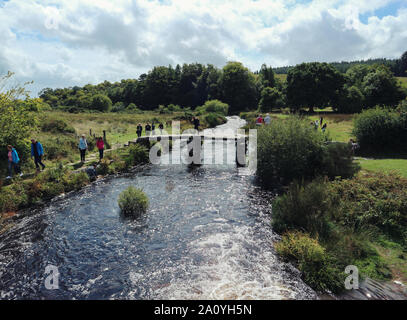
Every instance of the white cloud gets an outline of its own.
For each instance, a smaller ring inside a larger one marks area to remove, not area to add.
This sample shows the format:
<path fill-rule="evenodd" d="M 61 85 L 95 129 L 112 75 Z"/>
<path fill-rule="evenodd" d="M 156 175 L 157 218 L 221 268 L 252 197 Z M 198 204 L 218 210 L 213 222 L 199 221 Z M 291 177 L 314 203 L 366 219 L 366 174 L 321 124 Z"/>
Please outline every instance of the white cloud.
<path fill-rule="evenodd" d="M 15 71 L 22 81 L 34 79 L 36 83 L 35 90 L 45 87 L 57 87 L 95 83 L 105 80 L 116 81 L 126 78 L 133 78 L 157 65 L 198 62 L 215 64 L 221 68 L 228 60 L 239 60 L 252 69 L 258 69 L 263 62 L 274 66 L 294 64 L 306 61 L 323 61 L 348 60 L 381 57 L 396 58 L 407 49 L 407 9 L 399 9 L 395 16 L 375 17 L 374 11 L 398 0 L 315 0 L 311 1 L 255 0 L 174 0 L 170 1 L 146 0 L 133 1 L 129 0 L 44 0 L 10 0 L 0 7 L 0 74 L 10 70 Z M 367 24 L 362 23 L 359 18 L 361 14 L 371 14 Z"/>

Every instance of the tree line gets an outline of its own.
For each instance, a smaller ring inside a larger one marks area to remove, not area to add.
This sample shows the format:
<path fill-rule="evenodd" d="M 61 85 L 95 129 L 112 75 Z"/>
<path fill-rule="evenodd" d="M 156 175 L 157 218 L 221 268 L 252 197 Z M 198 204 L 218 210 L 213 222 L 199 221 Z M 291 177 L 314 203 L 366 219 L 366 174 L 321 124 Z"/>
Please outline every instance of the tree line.
<path fill-rule="evenodd" d="M 356 65 L 374 65 L 378 64 L 388 66 L 395 76 L 400 77 L 407 77 L 407 52 L 399 59 L 388 59 L 384 58 L 363 60 L 359 60 L 348 62 L 344 61 L 340 62 L 334 62 L 328 63 L 339 71 L 345 74 L 348 70 Z M 287 74 L 289 70 L 295 67 L 293 66 L 286 66 L 282 67 L 273 68 L 273 71 L 277 74 Z"/>
<path fill-rule="evenodd" d="M 209 64 L 205 65 L 197 63 L 172 66 L 156 66 L 146 74 L 142 74 L 138 79 L 129 79 L 113 83 L 106 81 L 96 85 L 88 84 L 82 87 L 59 88 L 55 89 L 45 88 L 39 94 L 43 101 L 52 107 L 74 112 L 86 110 L 108 111 L 119 112 L 124 111 L 153 110 L 161 106 L 177 105 L 194 109 L 209 100 L 217 99 L 229 105 L 229 113 L 234 114 L 243 111 L 258 109 L 265 112 L 288 106 L 293 112 L 307 107 L 311 112 L 316 108 L 330 107 L 339 112 L 359 112 L 363 109 L 379 105 L 395 105 L 406 96 L 406 92 L 400 86 L 391 68 L 384 63 L 368 64 L 355 64 L 344 73 L 341 72 L 331 64 L 323 63 L 304 63 L 289 69 L 286 84 L 276 77 L 272 67 L 263 64 L 259 71 L 252 72 L 240 62 L 229 62 L 221 69 Z M 407 71 L 407 51 L 399 61 L 405 61 Z"/>
<path fill-rule="evenodd" d="M 228 103 L 231 107 L 230 112 L 234 113 L 247 108 L 256 108 L 261 90 L 266 86 L 276 86 L 274 74 L 271 68 L 264 65 L 259 73 L 255 74 L 238 62 L 230 62 L 224 68 L 220 69 L 212 65 L 203 65 L 198 63 L 178 65 L 174 68 L 170 66 L 156 66 L 146 74 L 142 74 L 138 79 L 130 79 L 112 83 L 106 81 L 97 85 L 88 84 L 83 87 L 77 87 L 52 89 L 48 88 L 42 90 L 39 96 L 53 108 L 61 108 L 73 111 L 77 109 L 81 110 L 118 111 L 139 109 L 144 110 L 152 110 L 157 108 L 161 105 L 166 106 L 170 104 L 193 108 L 203 105 L 206 101 L 216 99 Z"/>

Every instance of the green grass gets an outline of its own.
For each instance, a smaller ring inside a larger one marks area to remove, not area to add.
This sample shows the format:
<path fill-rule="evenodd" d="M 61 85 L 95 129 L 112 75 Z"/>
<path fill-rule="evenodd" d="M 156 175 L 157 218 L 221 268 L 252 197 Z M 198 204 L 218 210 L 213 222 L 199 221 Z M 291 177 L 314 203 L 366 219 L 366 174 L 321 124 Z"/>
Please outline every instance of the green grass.
<path fill-rule="evenodd" d="M 381 257 L 385 260 L 391 271 L 394 279 L 406 284 L 407 282 L 407 267 L 406 269 L 407 252 L 406 248 L 397 243 L 384 239 L 380 238 L 378 242 L 375 245 L 375 247 Z"/>
<path fill-rule="evenodd" d="M 400 174 L 405 177 L 407 177 L 407 159 L 358 159 L 357 161 L 359 162 L 363 170 L 378 172 L 383 172 L 387 173 L 392 171 Z"/>
<path fill-rule="evenodd" d="M 340 142 L 348 142 L 351 138 L 355 140 L 355 136 L 352 134 L 353 126 L 353 119 L 354 115 L 343 114 L 325 113 L 323 114 L 310 116 L 309 119 L 313 121 L 319 120 L 322 115 L 325 121 L 323 122 L 328 124 L 327 133 L 331 138 L 332 140 Z M 390 172 L 394 171 L 407 178 L 407 159 L 400 158 L 394 157 L 396 158 L 384 159 L 369 159 L 365 160 L 360 158 L 356 160 L 361 164 L 362 169 L 377 172 Z M 272 113 L 273 122 L 286 119 L 290 115 L 279 113 Z M 324 110 L 324 112 L 329 112 L 329 110 Z"/>
<path fill-rule="evenodd" d="M 78 135 L 83 134 L 89 135 L 90 128 L 97 136 L 103 136 L 103 130 L 106 130 L 107 139 L 111 145 L 118 144 L 123 144 L 137 137 L 136 128 L 138 123 L 142 124 L 143 128 L 148 121 L 150 125 L 153 120 L 163 122 L 166 130 L 171 132 L 171 128 L 166 127 L 166 122 L 173 119 L 178 116 L 182 116 L 185 112 L 175 112 L 171 114 L 160 114 L 157 112 L 151 111 L 147 111 L 141 114 L 102 113 L 81 113 L 75 114 L 60 112 L 50 112 L 45 115 L 48 118 L 62 118 L 73 127 Z M 143 136 L 145 133 L 143 130 Z"/>
<path fill-rule="evenodd" d="M 397 77 L 397 78 L 401 84 L 402 87 L 407 88 L 407 77 Z"/>
<path fill-rule="evenodd" d="M 332 140 L 340 142 L 348 142 L 351 138 L 355 138 L 352 133 L 353 127 L 353 115 L 339 114 L 325 114 L 318 116 L 311 116 L 310 119 L 314 121 L 319 120 L 321 116 L 324 118 L 324 123 L 327 123 L 327 132 L 332 139 Z"/>
<path fill-rule="evenodd" d="M 287 78 L 287 74 L 275 74 L 275 78 L 276 78 L 283 82 L 286 82 Z"/>

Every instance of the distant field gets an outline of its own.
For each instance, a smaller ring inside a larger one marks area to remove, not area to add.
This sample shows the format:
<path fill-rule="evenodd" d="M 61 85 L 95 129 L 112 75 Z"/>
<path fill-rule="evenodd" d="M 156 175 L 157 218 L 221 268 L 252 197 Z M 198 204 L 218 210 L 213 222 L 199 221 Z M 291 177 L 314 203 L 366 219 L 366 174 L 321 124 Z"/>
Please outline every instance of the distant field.
<path fill-rule="evenodd" d="M 401 85 L 405 88 L 407 88 L 407 77 L 398 77 L 397 79 L 400 81 Z"/>
<path fill-rule="evenodd" d="M 275 77 L 281 81 L 284 82 L 286 82 L 287 78 L 287 74 L 275 74 Z"/>

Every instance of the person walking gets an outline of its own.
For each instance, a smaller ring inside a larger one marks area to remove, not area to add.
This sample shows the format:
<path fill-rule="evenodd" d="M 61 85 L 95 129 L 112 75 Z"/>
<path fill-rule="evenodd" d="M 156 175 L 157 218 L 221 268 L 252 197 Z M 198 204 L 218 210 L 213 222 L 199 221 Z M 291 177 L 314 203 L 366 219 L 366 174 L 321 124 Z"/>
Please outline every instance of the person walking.
<path fill-rule="evenodd" d="M 97 140 L 97 141 L 96 145 L 99 151 L 99 156 L 100 160 L 99 160 L 100 162 L 103 158 L 104 154 L 104 142 L 102 137 L 99 137 Z"/>
<path fill-rule="evenodd" d="M 151 126 L 148 122 L 145 127 L 146 136 L 150 136 L 151 130 Z"/>
<path fill-rule="evenodd" d="M 15 148 L 14 148 L 10 145 L 7 146 L 8 152 L 8 166 L 9 176 L 6 177 L 6 179 L 11 179 L 13 175 L 13 168 L 16 174 L 20 174 L 21 177 L 23 174 L 20 169 L 19 163 L 20 161 L 20 159 L 17 152 Z"/>
<path fill-rule="evenodd" d="M 268 112 L 266 116 L 264 119 L 265 126 L 266 125 L 270 125 L 271 123 L 271 118 Z"/>
<path fill-rule="evenodd" d="M 141 137 L 143 128 L 142 129 L 142 125 L 140 123 L 137 125 L 137 129 L 136 131 L 138 138 Z"/>
<path fill-rule="evenodd" d="M 322 131 L 324 134 L 327 128 L 327 123 L 323 123 L 325 124 L 323 125 L 321 131 L 322 129 Z"/>
<path fill-rule="evenodd" d="M 193 118 L 194 129 L 198 131 L 199 131 L 200 121 L 198 117 L 194 117 L 196 118 Z"/>
<path fill-rule="evenodd" d="M 34 139 L 31 139 L 31 158 L 34 158 L 34 161 L 37 171 L 40 170 L 40 165 L 41 165 L 43 171 L 45 169 L 45 165 L 42 162 L 42 157 L 44 154 L 44 152 L 42 144 Z"/>
<path fill-rule="evenodd" d="M 81 161 L 83 163 L 85 162 L 85 158 L 86 150 L 88 149 L 88 145 L 84 133 L 79 140 L 79 144 L 78 146 L 80 151 Z"/>
<path fill-rule="evenodd" d="M 262 119 L 262 115 L 259 115 L 256 120 L 256 125 L 258 126 L 262 126 L 264 122 L 263 117 Z"/>
<path fill-rule="evenodd" d="M 155 125 L 153 121 L 152 123 L 152 127 L 151 125 L 152 133 L 154 136 L 155 134 Z"/>
<path fill-rule="evenodd" d="M 160 133 L 161 135 L 164 129 L 164 127 L 163 123 L 160 123 L 159 126 Z"/>

